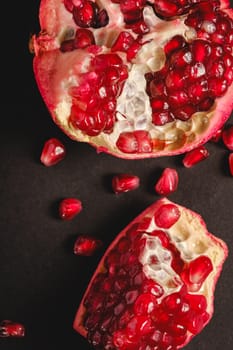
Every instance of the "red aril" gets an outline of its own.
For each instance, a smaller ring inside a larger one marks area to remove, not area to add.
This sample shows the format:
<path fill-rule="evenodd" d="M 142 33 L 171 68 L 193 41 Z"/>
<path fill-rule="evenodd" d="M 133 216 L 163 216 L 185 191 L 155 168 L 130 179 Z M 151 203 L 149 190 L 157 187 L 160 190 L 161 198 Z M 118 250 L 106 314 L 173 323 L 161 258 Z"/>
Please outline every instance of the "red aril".
<path fill-rule="evenodd" d="M 158 1 L 104 0 L 101 3 L 89 0 L 41 0 L 39 17 L 42 31 L 31 39 L 35 54 L 33 66 L 38 87 L 55 123 L 70 137 L 75 140 L 89 143 L 100 151 L 109 153 L 115 156 L 130 159 L 165 156 L 185 153 L 206 143 L 225 123 L 232 111 L 233 71 L 232 45 L 233 41 L 233 13 L 226 0 L 209 1 L 179 1 L 162 0 Z"/>
<path fill-rule="evenodd" d="M 102 247 L 102 241 L 94 237 L 93 237 L 86 235 L 79 235 L 76 240 L 74 244 L 74 248 L 73 248 L 75 256 L 76 255 L 85 256 L 89 256 L 93 255 L 96 251 Z"/>
<path fill-rule="evenodd" d="M 119 175 L 115 175 L 112 179 L 112 187 L 113 191 L 117 194 L 126 192 L 134 190 L 138 188 L 140 184 L 140 180 L 138 176 L 129 174 L 117 174 Z"/>
<path fill-rule="evenodd" d="M 40 158 L 42 164 L 43 163 L 46 167 L 52 166 L 58 163 L 62 160 L 63 160 L 66 154 L 66 150 L 62 142 L 55 138 L 51 138 L 45 142 L 42 150 Z"/>
<path fill-rule="evenodd" d="M 233 151 L 233 126 L 229 126 L 225 128 L 224 129 L 222 133 L 222 139 L 225 145 L 229 150 Z"/>
<path fill-rule="evenodd" d="M 82 209 L 82 203 L 79 199 L 75 198 L 64 198 L 59 204 L 59 215 L 62 220 L 70 220 L 74 218 L 77 214 L 79 214 Z"/>
<path fill-rule="evenodd" d="M 182 206 L 163 198 L 150 206 L 127 226 L 114 240 L 104 254 L 89 284 L 78 309 L 74 322 L 74 329 L 88 339 L 89 343 L 98 349 L 127 350 L 159 350 L 170 349 L 177 350 L 184 346 L 207 325 L 213 315 L 215 286 L 228 253 L 227 245 L 220 239 L 208 232 L 203 219 L 196 213 Z M 157 218 L 161 216 L 162 211 L 166 213 L 166 218 L 174 217 L 174 212 L 179 213 L 173 222 L 160 221 L 158 226 Z"/>
<path fill-rule="evenodd" d="M 23 324 L 18 322 L 15 322 L 11 320 L 4 320 L 0 322 L 0 338 L 3 337 L 24 337 L 25 333 L 25 328 Z"/>
<path fill-rule="evenodd" d="M 184 166 L 187 168 L 189 168 L 193 166 L 206 159 L 209 155 L 209 151 L 204 146 L 200 146 L 186 153 L 182 161 Z"/>
<path fill-rule="evenodd" d="M 169 168 L 165 168 L 162 173 L 155 185 L 155 190 L 158 194 L 167 196 L 168 195 L 173 192 L 176 191 L 177 187 L 178 187 L 179 177 L 177 172 L 176 169 Z"/>

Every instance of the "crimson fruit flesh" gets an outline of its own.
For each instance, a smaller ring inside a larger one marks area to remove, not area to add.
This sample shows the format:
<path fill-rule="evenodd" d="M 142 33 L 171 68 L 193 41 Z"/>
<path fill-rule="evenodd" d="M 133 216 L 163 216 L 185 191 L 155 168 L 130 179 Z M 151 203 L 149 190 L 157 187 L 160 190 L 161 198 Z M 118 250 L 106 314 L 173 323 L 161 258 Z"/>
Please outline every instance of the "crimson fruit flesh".
<path fill-rule="evenodd" d="M 228 253 L 227 245 L 220 239 L 209 233 L 202 217 L 189 209 L 170 201 L 165 197 L 150 206 L 130 223 L 115 239 L 106 251 L 97 268 L 89 284 L 77 311 L 74 323 L 74 329 L 87 339 L 90 343 L 98 349 L 127 350 L 177 350 L 185 345 L 208 324 L 213 314 L 214 300 L 214 289 Z"/>
<path fill-rule="evenodd" d="M 205 143 L 223 126 L 231 113 L 233 104 L 233 58 L 232 54 L 233 34 L 233 12 L 226 0 L 206 1 L 183 1 L 182 5 L 178 2 L 169 0 L 157 1 L 148 1 L 102 0 L 97 2 L 88 0 L 41 0 L 39 16 L 41 31 L 32 37 L 32 46 L 35 52 L 33 67 L 38 87 L 55 123 L 70 137 L 75 140 L 89 143 L 101 151 L 127 159 L 136 159 L 163 156 L 184 153 Z"/>

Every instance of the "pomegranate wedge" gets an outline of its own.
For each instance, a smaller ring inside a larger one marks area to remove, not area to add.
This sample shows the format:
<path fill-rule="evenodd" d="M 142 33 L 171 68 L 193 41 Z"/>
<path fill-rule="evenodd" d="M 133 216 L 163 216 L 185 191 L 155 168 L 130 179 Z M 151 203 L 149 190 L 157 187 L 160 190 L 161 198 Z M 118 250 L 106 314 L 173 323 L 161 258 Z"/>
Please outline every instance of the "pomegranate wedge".
<path fill-rule="evenodd" d="M 166 349 L 177 350 L 184 346 L 207 325 L 213 315 L 214 307 L 214 289 L 228 253 L 227 245 L 220 239 L 209 233 L 202 217 L 198 214 L 163 197 L 149 207 L 137 217 L 119 234 L 106 251 L 95 272 L 84 295 L 75 317 L 73 328 L 87 339 L 91 345 L 98 349 L 127 350 L 162 350 Z"/>
<path fill-rule="evenodd" d="M 32 41 L 34 56 L 33 67 L 38 87 L 54 121 L 71 139 L 92 144 L 97 150 L 109 153 L 117 157 L 132 159 L 175 155 L 187 152 L 207 142 L 225 123 L 231 113 L 233 105 L 233 58 L 232 54 L 233 34 L 233 13 L 228 0 L 205 1 L 185 0 L 181 2 L 166 0 L 160 1 L 92 0 L 41 0 L 39 15 L 41 31 L 33 36 Z"/>

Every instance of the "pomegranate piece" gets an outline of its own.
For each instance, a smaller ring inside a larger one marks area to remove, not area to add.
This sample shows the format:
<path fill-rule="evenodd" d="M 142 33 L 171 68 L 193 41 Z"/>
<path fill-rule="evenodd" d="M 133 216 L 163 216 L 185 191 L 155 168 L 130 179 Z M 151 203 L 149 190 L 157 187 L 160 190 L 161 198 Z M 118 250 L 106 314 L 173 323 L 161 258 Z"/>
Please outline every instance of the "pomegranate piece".
<path fill-rule="evenodd" d="M 195 165 L 204 160 L 209 156 L 209 151 L 203 146 L 201 146 L 197 148 L 185 154 L 185 155 L 182 161 L 184 166 L 187 168 L 189 168 Z"/>
<path fill-rule="evenodd" d="M 31 42 L 34 53 L 33 67 L 38 87 L 55 123 L 73 140 L 89 143 L 96 148 L 98 153 L 103 152 L 125 159 L 139 159 L 183 154 L 204 144 L 213 137 L 216 131 L 224 126 L 231 113 L 233 106 L 233 56 L 232 52 L 233 36 L 233 11 L 229 7 L 229 2 L 222 0 L 213 1 L 165 0 L 148 1 L 144 0 L 107 0 L 100 2 L 89 0 L 41 0 L 39 21 L 41 29 L 38 35 L 34 35 Z M 51 17 L 51 8 L 59 15 Z"/>
<path fill-rule="evenodd" d="M 0 322 L 0 338 L 3 337 L 24 337 L 25 333 L 25 328 L 23 324 L 9 320 L 4 320 Z"/>
<path fill-rule="evenodd" d="M 229 126 L 231 127 L 227 127 L 223 130 L 222 135 L 222 139 L 224 143 L 224 144 L 229 150 L 233 151 L 233 126 Z"/>
<path fill-rule="evenodd" d="M 59 204 L 59 215 L 62 220 L 70 220 L 74 218 L 77 214 L 79 214 L 82 209 L 82 203 L 79 199 L 73 198 L 64 198 Z"/>
<path fill-rule="evenodd" d="M 233 177 L 233 153 L 230 153 L 228 157 L 229 167 L 230 173 Z"/>
<path fill-rule="evenodd" d="M 165 168 L 162 173 L 160 177 L 155 185 L 155 190 L 158 194 L 167 196 L 168 195 L 171 193 L 172 193 L 177 190 L 179 180 L 178 171 L 177 173 L 176 169 L 170 168 Z"/>
<path fill-rule="evenodd" d="M 66 150 L 64 145 L 63 145 L 61 141 L 60 141 L 56 138 L 52 138 L 48 140 L 47 140 L 44 145 L 40 157 L 41 163 L 48 167 L 56 164 L 63 160 L 66 154 Z"/>
<path fill-rule="evenodd" d="M 138 176 L 129 174 L 118 174 L 120 175 L 115 175 L 112 179 L 112 187 L 113 191 L 117 194 L 126 192 L 134 190 L 138 188 L 140 184 L 140 180 Z"/>
<path fill-rule="evenodd" d="M 86 256 L 92 256 L 96 251 L 102 247 L 102 241 L 93 237 L 85 235 L 79 235 L 76 240 L 74 244 L 74 249 L 73 247 L 74 253 L 75 255 Z"/>
<path fill-rule="evenodd" d="M 104 254 L 89 284 L 77 311 L 73 326 L 76 331 L 86 338 L 90 344 L 98 349 L 138 350 L 147 349 L 163 350 L 168 349 L 177 350 L 184 346 L 207 325 L 213 315 L 215 286 L 228 253 L 227 245 L 220 239 L 208 232 L 203 219 L 200 215 L 163 197 L 149 207 L 129 224 L 114 240 Z M 158 221 L 161 216 L 163 212 L 163 228 Z"/>

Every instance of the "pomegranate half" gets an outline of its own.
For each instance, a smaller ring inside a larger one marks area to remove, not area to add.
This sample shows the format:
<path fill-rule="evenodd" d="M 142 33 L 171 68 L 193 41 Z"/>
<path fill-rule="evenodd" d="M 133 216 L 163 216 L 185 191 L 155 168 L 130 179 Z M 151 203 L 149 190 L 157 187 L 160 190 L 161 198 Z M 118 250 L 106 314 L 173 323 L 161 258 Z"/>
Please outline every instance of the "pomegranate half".
<path fill-rule="evenodd" d="M 94 346 L 98 349 L 113 350 L 177 350 L 185 345 L 208 324 L 213 314 L 215 286 L 228 252 L 226 244 L 220 239 L 208 232 L 202 216 L 165 198 L 162 198 L 149 207 L 131 222 L 115 239 L 106 251 L 97 268 L 90 282 L 78 309 L 74 322 L 74 329 L 87 339 Z"/>
<path fill-rule="evenodd" d="M 183 153 L 207 142 L 224 124 L 231 114 L 233 103 L 233 59 L 232 55 L 233 33 L 233 12 L 227 0 L 206 1 L 200 0 L 96 0 L 41 0 L 39 16 L 41 31 L 32 37 L 32 46 L 35 54 L 33 66 L 38 87 L 55 123 L 72 139 L 89 143 L 101 151 L 123 158 L 132 159 L 173 155 Z"/>

